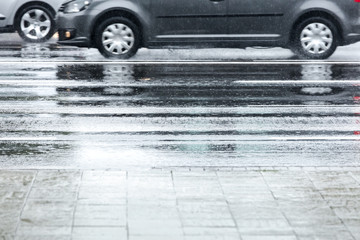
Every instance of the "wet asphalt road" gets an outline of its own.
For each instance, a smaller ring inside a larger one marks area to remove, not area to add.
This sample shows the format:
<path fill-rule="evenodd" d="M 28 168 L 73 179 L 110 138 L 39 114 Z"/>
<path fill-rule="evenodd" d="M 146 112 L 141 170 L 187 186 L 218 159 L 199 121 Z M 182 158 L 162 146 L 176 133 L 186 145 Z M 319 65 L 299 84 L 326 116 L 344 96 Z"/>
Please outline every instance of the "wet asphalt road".
<path fill-rule="evenodd" d="M 0 60 L 0 168 L 23 169 L 39 168 L 54 169 L 64 168 L 99 169 L 116 169 L 182 167 L 298 166 L 360 166 L 360 62 L 300 62 L 290 56 L 269 61 L 265 59 L 259 63 L 248 61 L 233 62 L 229 61 L 220 62 L 216 60 L 201 62 L 195 56 L 193 62 L 175 62 L 187 52 L 178 52 L 171 63 L 165 63 L 166 58 L 160 54 L 154 61 L 104 62 L 95 50 L 88 51 L 80 49 L 58 47 L 53 44 L 41 45 L 13 45 L 1 46 Z M 171 50 L 165 53 L 172 55 Z"/>

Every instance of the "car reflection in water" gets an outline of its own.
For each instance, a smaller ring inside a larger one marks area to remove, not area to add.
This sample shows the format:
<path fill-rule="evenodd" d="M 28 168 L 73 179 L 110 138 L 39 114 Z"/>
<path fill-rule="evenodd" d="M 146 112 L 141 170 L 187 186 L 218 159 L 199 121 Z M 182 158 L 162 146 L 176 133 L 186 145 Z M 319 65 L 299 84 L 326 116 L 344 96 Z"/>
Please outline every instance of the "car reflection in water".
<path fill-rule="evenodd" d="M 354 96 L 358 95 L 358 86 L 339 84 L 339 82 L 330 83 L 331 80 L 340 80 L 346 70 L 332 65 L 293 65 L 289 66 L 279 65 L 239 65 L 225 65 L 221 66 L 213 65 L 185 66 L 171 65 L 167 66 L 159 65 L 115 65 L 106 63 L 102 65 L 62 65 L 58 67 L 57 78 L 63 80 L 71 80 L 78 83 L 68 87 L 57 88 L 57 93 L 63 98 L 58 104 L 91 105 L 151 106 L 224 106 L 233 107 L 238 106 L 271 104 L 282 105 L 294 105 L 311 103 L 332 104 L 351 104 Z M 344 79 L 357 80 L 360 76 L 360 68 L 358 67 L 355 74 L 352 68 L 352 77 L 348 76 Z M 267 80 L 258 84 L 256 80 Z M 76 97 L 76 101 L 71 101 L 71 97 Z"/>
<path fill-rule="evenodd" d="M 86 51 L 81 50 L 83 49 L 61 47 L 54 43 L 24 43 L 21 45 L 13 45 L 10 49 L 8 56 L 21 58 L 22 59 L 47 59 L 68 60 L 72 61 L 77 60 L 86 60 L 87 55 Z M 1 57 L 7 56 L 2 53 Z"/>
<path fill-rule="evenodd" d="M 117 105 L 122 103 L 122 98 L 134 97 L 140 95 L 143 91 L 143 89 L 132 84 L 135 80 L 131 66 L 123 65 L 116 66 L 108 65 L 98 65 L 63 65 L 58 67 L 57 78 L 63 80 L 71 80 L 75 81 L 75 86 L 57 88 L 57 91 L 64 101 L 59 101 L 58 104 L 67 105 L 90 105 L 94 106 L 103 105 L 110 105 L 114 104 Z M 76 97 L 76 101 L 73 101 L 74 97 Z"/>

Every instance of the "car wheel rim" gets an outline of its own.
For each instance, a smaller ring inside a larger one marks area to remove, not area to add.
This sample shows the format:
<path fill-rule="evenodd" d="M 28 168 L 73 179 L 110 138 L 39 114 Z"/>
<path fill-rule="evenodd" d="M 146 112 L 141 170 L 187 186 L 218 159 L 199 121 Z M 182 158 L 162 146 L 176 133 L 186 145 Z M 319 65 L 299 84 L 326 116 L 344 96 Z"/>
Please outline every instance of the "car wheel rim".
<path fill-rule="evenodd" d="M 133 30 L 131 28 L 124 24 L 118 23 L 114 23 L 116 24 L 109 25 L 104 31 L 102 35 L 102 43 L 105 49 L 112 54 L 116 55 L 120 55 L 128 53 L 134 45 L 135 41 L 135 38 Z"/>
<path fill-rule="evenodd" d="M 51 20 L 48 14 L 44 11 L 40 9 L 32 9 L 27 12 L 22 16 L 21 21 L 21 30 L 27 38 L 35 40 L 40 40 L 44 38 L 49 34 L 51 27 Z"/>
<path fill-rule="evenodd" d="M 307 52 L 313 54 L 322 54 L 329 50 L 331 47 L 334 41 L 333 34 L 330 28 L 324 24 L 320 23 L 311 23 L 305 27 L 301 33 L 301 34 L 300 38 L 303 49 Z"/>

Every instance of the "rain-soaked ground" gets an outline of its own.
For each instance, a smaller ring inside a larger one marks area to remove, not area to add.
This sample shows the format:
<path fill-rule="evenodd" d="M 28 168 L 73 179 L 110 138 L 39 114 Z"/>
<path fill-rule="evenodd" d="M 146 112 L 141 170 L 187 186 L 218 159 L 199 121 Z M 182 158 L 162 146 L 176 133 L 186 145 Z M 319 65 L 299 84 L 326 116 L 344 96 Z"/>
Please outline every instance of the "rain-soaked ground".
<path fill-rule="evenodd" d="M 14 42 L 0 47 L 0 168 L 54 168 L 109 169 L 156 168 L 186 166 L 199 167 L 284 166 L 359 166 L 360 138 L 360 64 L 360 54 L 352 55 L 348 54 L 360 50 L 360 45 L 341 48 L 329 61 L 309 62 L 296 60 L 288 50 L 280 49 L 216 50 L 141 50 L 138 56 L 130 61 L 105 61 L 96 51 L 58 46 L 54 43 L 35 45 Z"/>
<path fill-rule="evenodd" d="M 309 62 L 296 59 L 287 49 L 255 49 L 237 50 L 213 49 L 191 50 L 153 50 L 141 49 L 138 55 L 129 61 L 110 61 L 101 57 L 98 51 L 57 46 L 54 40 L 46 44 L 25 44 L 13 35 L 0 35 L 0 240 L 108 240 L 112 239 L 147 240 L 360 240 L 360 163 L 360 44 L 340 48 L 330 60 Z"/>

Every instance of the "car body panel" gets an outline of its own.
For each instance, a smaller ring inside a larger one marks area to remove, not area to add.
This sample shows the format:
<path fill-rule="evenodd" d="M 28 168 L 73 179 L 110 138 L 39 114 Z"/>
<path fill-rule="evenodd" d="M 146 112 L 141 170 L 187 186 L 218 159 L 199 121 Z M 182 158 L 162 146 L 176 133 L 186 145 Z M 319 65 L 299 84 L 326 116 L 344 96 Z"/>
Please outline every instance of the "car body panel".
<path fill-rule="evenodd" d="M 190 34 L 190 38 L 200 39 L 205 35 L 227 34 L 227 19 L 226 15 L 227 11 L 227 2 L 225 1 L 215 3 L 209 0 L 182 0 L 182 7 L 179 7 L 179 0 L 152 0 L 151 9 L 153 22 L 153 26 L 157 26 L 153 30 L 156 39 L 178 39 Z"/>
<path fill-rule="evenodd" d="M 7 23 L 12 21 L 10 19 L 12 14 L 9 15 L 12 11 L 13 8 L 14 10 L 17 3 L 17 1 L 1 1 L 0 6 L 0 27 L 4 27 L 10 24 Z"/>
<path fill-rule="evenodd" d="M 199 0 L 94 0 L 87 10 L 76 14 L 59 13 L 59 28 L 66 29 L 83 27 L 75 38 L 59 42 L 63 44 L 76 45 L 82 39 L 86 39 L 86 46 L 91 47 L 93 43 L 92 35 L 98 19 L 115 10 L 125 11 L 136 17 L 139 23 L 142 34 L 143 46 L 151 48 L 184 46 L 225 47 L 270 46 L 278 46 L 287 47 L 289 43 L 291 34 L 298 20 L 303 16 L 311 12 L 315 12 L 329 15 L 339 28 L 340 40 L 339 45 L 346 45 L 360 40 L 360 31 L 359 8 L 360 4 L 351 0 L 255 0 L 225 0 L 219 1 Z M 85 17 L 77 24 L 75 15 L 88 16 L 84 22 Z"/>
<path fill-rule="evenodd" d="M 229 19 L 228 26 L 229 24 L 229 32 L 236 34 L 244 35 L 245 39 L 247 35 L 265 35 L 269 34 L 274 35 L 281 35 L 282 29 L 278 27 L 283 22 L 285 14 L 290 5 L 294 4 L 298 0 L 274 0 L 270 1 L 258 0 L 229 0 L 229 9 L 228 13 Z"/>

